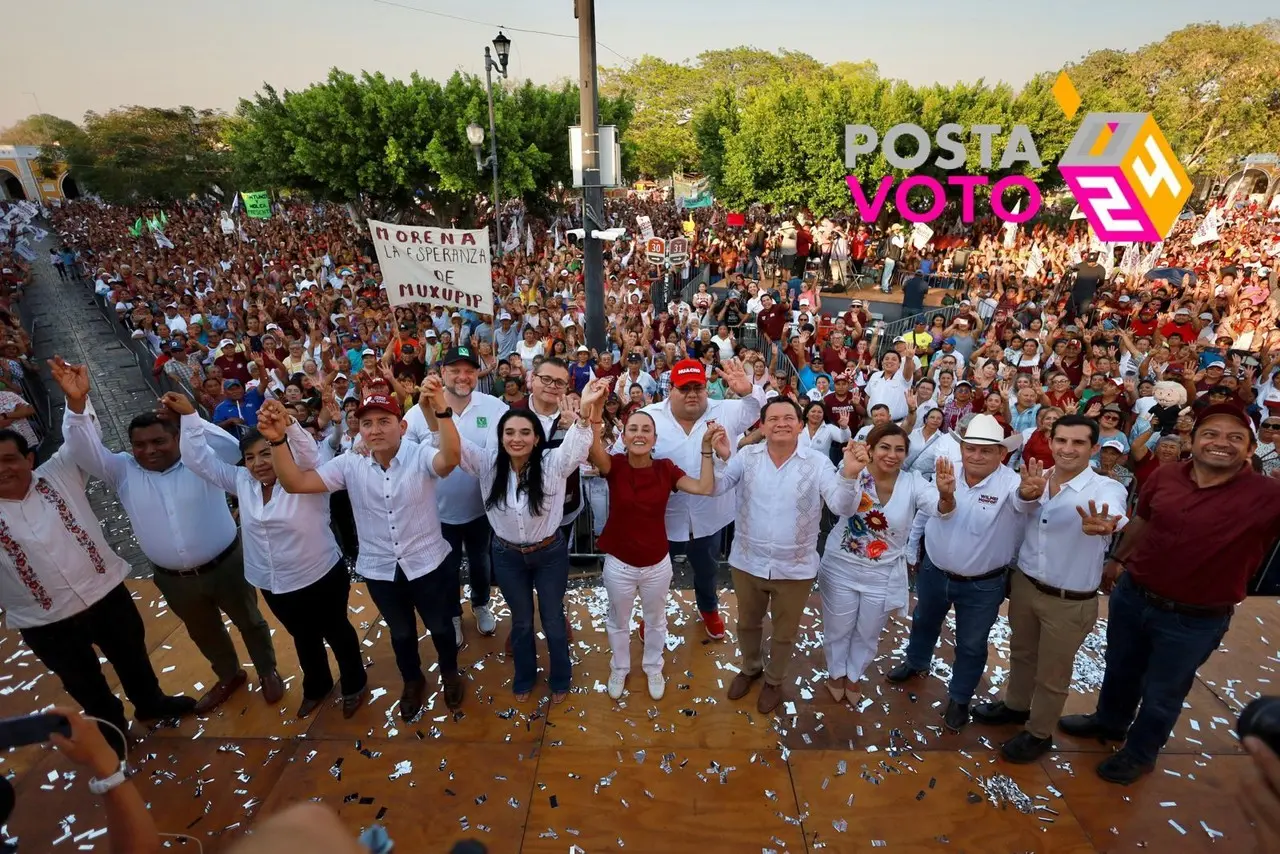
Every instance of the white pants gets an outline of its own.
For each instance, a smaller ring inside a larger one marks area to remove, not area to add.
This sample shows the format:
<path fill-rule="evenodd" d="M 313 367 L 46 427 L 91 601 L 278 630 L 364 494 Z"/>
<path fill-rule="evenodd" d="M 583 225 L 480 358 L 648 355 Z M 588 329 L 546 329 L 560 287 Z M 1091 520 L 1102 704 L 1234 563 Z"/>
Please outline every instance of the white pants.
<path fill-rule="evenodd" d="M 667 636 L 666 603 L 673 572 L 669 554 L 658 564 L 646 567 L 633 567 L 610 555 L 604 555 L 603 580 L 609 599 L 607 630 L 612 652 L 611 671 L 626 674 L 630 669 L 630 624 L 636 596 L 639 592 L 643 618 L 645 622 L 645 634 L 642 667 L 646 674 L 661 674 L 663 666 L 663 653 Z"/>
<path fill-rule="evenodd" d="M 888 616 L 885 605 L 885 591 L 869 592 L 858 589 L 847 579 L 840 577 L 840 572 L 819 572 L 818 580 L 823 612 L 824 651 L 830 679 L 848 678 L 852 682 L 859 681 L 877 652 L 880 636 Z"/>

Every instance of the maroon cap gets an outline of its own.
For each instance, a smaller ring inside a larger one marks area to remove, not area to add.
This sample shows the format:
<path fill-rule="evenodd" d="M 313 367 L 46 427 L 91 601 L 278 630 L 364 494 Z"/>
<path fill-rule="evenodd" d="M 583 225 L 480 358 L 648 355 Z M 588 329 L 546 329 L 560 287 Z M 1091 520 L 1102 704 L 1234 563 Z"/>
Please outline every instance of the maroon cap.
<path fill-rule="evenodd" d="M 402 417 L 402 411 L 399 403 L 394 397 L 381 393 L 374 393 L 365 397 L 355 414 L 358 419 L 371 410 L 379 410 L 398 417 Z"/>
<path fill-rule="evenodd" d="M 1255 428 L 1253 422 L 1243 409 L 1233 403 L 1221 403 L 1208 406 L 1201 410 L 1196 417 L 1195 428 L 1211 417 L 1221 415 L 1229 416 L 1235 419 L 1251 431 Z"/>
<path fill-rule="evenodd" d="M 707 380 L 705 367 L 701 361 L 692 359 L 685 359 L 676 363 L 671 372 L 671 382 L 673 387 L 679 388 L 692 383 L 706 384 Z"/>

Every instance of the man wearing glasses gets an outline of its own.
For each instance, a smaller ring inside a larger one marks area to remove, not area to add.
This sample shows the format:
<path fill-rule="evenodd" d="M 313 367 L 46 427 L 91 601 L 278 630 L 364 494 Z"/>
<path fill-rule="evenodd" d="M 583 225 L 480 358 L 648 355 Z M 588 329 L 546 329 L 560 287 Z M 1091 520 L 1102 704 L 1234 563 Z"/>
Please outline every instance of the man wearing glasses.
<path fill-rule="evenodd" d="M 1280 439 L 1280 415 L 1267 414 L 1261 421 L 1258 434 L 1258 443 L 1255 454 L 1261 466 L 1262 473 L 1269 475 L 1280 467 L 1280 448 L 1276 447 Z"/>
<path fill-rule="evenodd" d="M 542 360 L 534 370 L 527 403 L 528 409 L 538 418 L 548 442 L 547 450 L 558 447 L 563 441 L 568 429 L 576 419 L 577 411 L 561 411 L 570 382 L 568 366 L 562 359 L 549 357 Z M 568 480 L 565 494 L 564 513 L 561 528 L 568 542 L 572 543 L 572 527 L 582 509 L 583 501 L 580 480 L 580 473 L 575 471 Z"/>
<path fill-rule="evenodd" d="M 671 371 L 672 392 L 668 399 L 641 409 L 653 418 L 656 430 L 655 459 L 670 459 L 684 471 L 696 471 L 700 467 L 702 438 L 709 420 L 725 427 L 732 448 L 758 419 L 765 399 L 762 389 L 753 385 L 741 363 L 736 359 L 725 362 L 717 373 L 739 400 L 710 400 L 706 392 L 707 375 L 705 366 L 698 360 L 687 359 L 676 362 Z M 717 577 L 724 529 L 734 518 L 736 511 L 736 494 L 731 490 L 719 496 L 694 496 L 681 492 L 672 495 L 668 502 L 665 520 L 670 549 L 673 554 L 684 553 L 694 571 L 695 599 L 708 637 L 722 639 L 726 631 L 718 607 Z"/>

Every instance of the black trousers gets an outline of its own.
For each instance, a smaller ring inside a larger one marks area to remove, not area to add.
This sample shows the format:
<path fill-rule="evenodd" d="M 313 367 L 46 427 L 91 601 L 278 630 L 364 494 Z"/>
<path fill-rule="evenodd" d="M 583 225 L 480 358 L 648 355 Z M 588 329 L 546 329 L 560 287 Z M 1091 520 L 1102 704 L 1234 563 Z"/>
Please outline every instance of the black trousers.
<path fill-rule="evenodd" d="M 457 577 L 442 567 L 410 581 L 398 564 L 392 581 L 366 579 L 368 590 L 388 627 L 398 668 L 405 683 L 415 682 L 424 678 L 418 646 L 418 633 L 415 609 L 429 631 L 436 650 L 441 674 L 456 674 L 458 649 L 453 626 L 454 606 L 458 599 Z"/>
<path fill-rule="evenodd" d="M 358 537 L 348 492 L 344 489 L 330 494 L 331 523 L 334 530 L 339 547 L 347 558 L 354 562 L 358 555 Z"/>
<path fill-rule="evenodd" d="M 20 629 L 21 637 L 34 654 L 60 678 L 64 688 L 88 715 L 109 721 L 126 733 L 128 726 L 122 702 L 111 690 L 100 666 L 96 646 L 113 666 L 125 694 L 139 711 L 153 708 L 163 695 L 147 652 L 143 620 L 125 584 L 121 583 L 102 599 L 80 613 L 48 625 Z M 99 724 L 110 745 L 123 757 L 124 747 L 115 731 Z"/>
<path fill-rule="evenodd" d="M 303 676 L 302 690 L 305 699 L 321 700 L 332 690 L 334 683 L 325 647 L 326 641 L 338 664 L 342 693 L 346 695 L 356 694 L 366 686 L 367 679 L 358 635 L 349 620 L 347 611 L 350 582 L 344 559 L 340 559 L 324 576 L 306 587 L 280 595 L 262 589 L 262 594 L 268 606 L 293 638 Z"/>

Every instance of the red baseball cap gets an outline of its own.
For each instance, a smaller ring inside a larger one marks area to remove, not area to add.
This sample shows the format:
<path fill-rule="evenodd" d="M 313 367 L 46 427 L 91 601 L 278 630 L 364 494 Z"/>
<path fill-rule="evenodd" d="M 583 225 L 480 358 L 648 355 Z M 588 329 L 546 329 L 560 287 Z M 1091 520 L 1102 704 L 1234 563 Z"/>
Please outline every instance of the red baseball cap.
<path fill-rule="evenodd" d="M 1238 421 L 1249 430 L 1254 430 L 1254 423 L 1241 407 L 1231 403 L 1218 403 L 1206 407 L 1199 412 L 1195 420 L 1195 427 L 1197 427 L 1207 419 L 1219 415 L 1226 415 Z"/>
<path fill-rule="evenodd" d="M 365 397 L 355 414 L 358 419 L 371 410 L 379 410 L 401 418 L 402 412 L 399 402 L 393 397 L 386 394 L 376 392 Z"/>
<path fill-rule="evenodd" d="M 701 361 L 692 359 L 685 359 L 676 363 L 671 372 L 671 382 L 673 387 L 679 388 L 692 383 L 706 384 L 707 380 L 705 367 Z"/>

